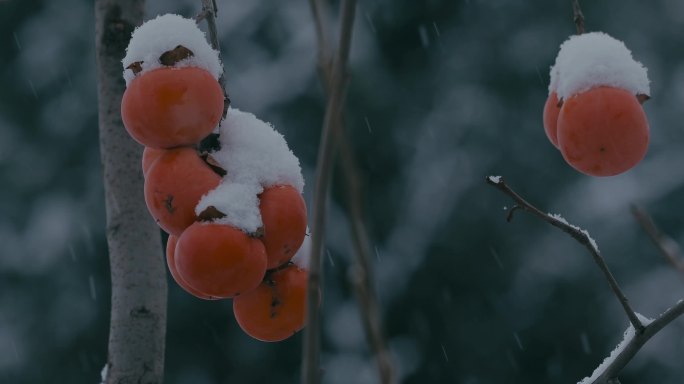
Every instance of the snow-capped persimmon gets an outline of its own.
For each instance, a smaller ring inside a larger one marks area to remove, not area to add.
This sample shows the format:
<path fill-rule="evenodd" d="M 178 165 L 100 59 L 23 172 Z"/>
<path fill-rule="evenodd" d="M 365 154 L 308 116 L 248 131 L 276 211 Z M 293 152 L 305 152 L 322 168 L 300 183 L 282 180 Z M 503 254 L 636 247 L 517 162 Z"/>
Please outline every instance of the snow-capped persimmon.
<path fill-rule="evenodd" d="M 272 342 L 284 340 L 303 328 L 306 320 L 307 271 L 292 264 L 284 268 L 270 272 L 259 286 L 254 290 L 233 299 L 233 310 L 235 318 L 243 331 L 252 337 L 261 341 Z"/>
<path fill-rule="evenodd" d="M 143 152 L 142 159 L 142 166 L 143 174 L 145 177 L 147 173 L 152 164 L 165 152 L 165 150 L 148 147 L 145 147 Z"/>
<path fill-rule="evenodd" d="M 557 123 L 559 114 L 561 108 L 558 106 L 559 102 L 556 92 L 551 92 L 548 97 L 545 103 L 543 113 L 543 124 L 546 134 L 548 138 L 555 147 L 558 148 L 557 129 Z"/>
<path fill-rule="evenodd" d="M 646 153 L 649 140 L 649 126 L 643 109 L 634 94 L 622 89 L 602 86 L 594 88 L 573 96 L 565 100 L 558 119 L 558 142 L 561 153 L 567 162 L 578 171 L 594 176 L 610 176 L 622 173 L 630 169 L 642 160 Z"/>
<path fill-rule="evenodd" d="M 202 222 L 196 222 L 186 229 L 178 239 L 175 255 L 176 267 L 180 277 L 192 287 L 197 290 L 213 297 L 230 298 L 251 291 L 259 285 L 266 273 L 266 254 L 263 244 L 257 239 L 251 237 L 237 228 L 227 225 Z"/>
<path fill-rule="evenodd" d="M 164 67 L 141 74 L 131 81 L 123 96 L 121 107 L 121 114 L 126 129 L 135 140 L 146 146 L 156 148 L 171 148 L 196 144 L 209 134 L 218 124 L 223 114 L 224 98 L 220 85 L 214 77 L 206 70 L 194 67 Z"/>
<path fill-rule="evenodd" d="M 213 300 L 217 298 L 205 294 L 195 289 L 189 285 L 182 279 L 178 273 L 175 263 L 175 250 L 177 242 L 177 237 L 173 235 L 170 235 L 167 240 L 166 253 L 167 264 L 172 277 L 177 284 L 187 292 L 196 297 L 207 300 Z"/>
<path fill-rule="evenodd" d="M 301 195 L 294 187 L 287 185 L 277 185 L 265 189 L 260 196 L 260 209 L 263 225 L 263 236 L 260 240 L 264 243 L 268 258 L 268 270 L 284 264 L 292 258 L 300 247 L 306 235 L 307 212 L 305 203 Z"/>
<path fill-rule="evenodd" d="M 220 184 L 221 178 L 204 162 L 193 148 L 185 147 L 165 151 L 155 162 L 147 172 L 144 187 L 144 195 L 148 209 L 161 228 L 170 234 L 178 236 L 197 219 L 195 208 L 202 196 Z"/>

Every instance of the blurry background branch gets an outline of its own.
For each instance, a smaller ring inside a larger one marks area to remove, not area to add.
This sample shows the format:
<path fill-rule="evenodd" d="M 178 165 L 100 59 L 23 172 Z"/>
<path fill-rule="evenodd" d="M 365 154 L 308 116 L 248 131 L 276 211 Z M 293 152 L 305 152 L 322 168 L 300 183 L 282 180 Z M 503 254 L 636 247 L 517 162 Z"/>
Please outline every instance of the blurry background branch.
<path fill-rule="evenodd" d="M 339 118 L 331 123 L 337 125 L 332 129 L 340 152 L 341 168 L 346 187 L 349 219 L 357 263 L 352 267 L 351 280 L 356 292 L 366 336 L 375 355 L 381 383 L 387 384 L 396 382 L 396 374 L 391 355 L 387 347 L 382 324 L 382 317 L 374 287 L 373 273 L 371 263 L 371 248 L 365 223 L 365 216 L 363 206 L 363 187 L 351 144 L 344 130 L 344 117 L 340 114 Z M 332 50 L 330 43 L 327 3 L 325 0 L 309 0 L 314 20 L 317 34 L 319 75 L 326 94 L 330 96 L 332 79 Z"/>
<path fill-rule="evenodd" d="M 645 209 L 637 205 L 633 205 L 631 211 L 635 218 L 666 260 L 676 269 L 680 272 L 684 274 L 684 259 L 682 259 L 680 248 L 678 244 L 672 238 L 665 234 L 659 229 Z"/>
<path fill-rule="evenodd" d="M 501 176 L 490 176 L 486 178 L 486 182 L 495 187 L 513 199 L 516 203 L 517 209 L 526 211 L 554 226 L 559 228 L 568 234 L 588 249 L 603 272 L 611 287 L 623 306 L 635 331 L 631 339 L 625 341 L 624 347 L 597 369 L 592 376 L 594 379 L 590 381 L 583 380 L 581 384 L 610 384 L 619 383 L 617 377 L 623 369 L 649 339 L 678 317 L 684 313 L 684 300 L 679 300 L 675 305 L 668 309 L 654 320 L 646 324 L 642 322 L 628 304 L 628 300 L 621 291 L 603 259 L 600 255 L 596 244 L 586 231 L 565 221 L 561 216 L 544 213 L 539 209 L 529 203 L 506 184 Z M 661 250 L 670 255 L 668 248 L 662 244 L 663 235 L 659 233 L 652 222 L 644 212 L 635 208 L 633 212 L 642 225 L 652 237 Z M 510 213 L 507 218 L 509 222 L 512 217 Z"/>
<path fill-rule="evenodd" d="M 312 242 L 307 301 L 307 326 L 304 331 L 304 340 L 302 368 L 302 382 L 306 384 L 319 383 L 321 378 L 320 369 L 320 322 L 319 293 L 322 280 L 321 256 L 325 230 L 326 203 L 336 149 L 334 139 L 339 136 L 339 131 L 347 84 L 347 64 L 350 50 L 356 4 L 356 0 L 342 0 L 340 7 L 340 25 L 339 40 L 333 60 L 329 83 L 328 101 L 325 114 L 322 134 L 318 152 L 312 220 Z"/>
<path fill-rule="evenodd" d="M 103 165 L 107 231 L 112 289 L 109 343 L 105 383 L 163 383 L 166 328 L 167 283 L 159 229 L 148 213 L 143 196 L 143 179 L 141 169 L 142 147 L 131 138 L 124 129 L 120 114 L 120 105 L 125 86 L 122 76 L 121 60 L 124 54 L 134 28 L 142 22 L 144 1 L 140 0 L 99 0 L 95 2 L 97 68 L 98 72 L 98 100 L 101 161 Z"/>

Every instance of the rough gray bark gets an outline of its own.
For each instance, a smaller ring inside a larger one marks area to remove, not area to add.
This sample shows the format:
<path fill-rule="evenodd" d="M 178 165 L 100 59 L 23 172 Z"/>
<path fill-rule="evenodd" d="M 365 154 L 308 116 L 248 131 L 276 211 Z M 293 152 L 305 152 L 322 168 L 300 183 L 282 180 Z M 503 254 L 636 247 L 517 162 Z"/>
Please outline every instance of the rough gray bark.
<path fill-rule="evenodd" d="M 100 148 L 103 166 L 107 223 L 107 236 L 109 251 L 112 288 L 110 329 L 106 384 L 149 383 L 163 383 L 167 291 L 166 278 L 159 229 L 149 215 L 144 202 L 141 166 L 142 147 L 129 137 L 123 126 L 120 114 L 120 104 L 125 85 L 122 76 L 121 62 L 134 27 L 142 22 L 144 0 L 97 0 L 95 4 L 98 83 Z"/>

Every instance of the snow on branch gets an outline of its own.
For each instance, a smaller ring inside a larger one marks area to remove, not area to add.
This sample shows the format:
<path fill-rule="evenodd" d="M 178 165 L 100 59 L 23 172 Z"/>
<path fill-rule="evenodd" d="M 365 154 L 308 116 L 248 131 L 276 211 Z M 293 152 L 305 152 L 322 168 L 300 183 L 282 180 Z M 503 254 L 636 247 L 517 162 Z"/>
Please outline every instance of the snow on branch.
<path fill-rule="evenodd" d="M 625 333 L 624 339 L 609 356 L 594 372 L 590 377 L 582 380 L 577 384 L 607 384 L 618 383 L 617 376 L 632 359 L 645 343 L 666 326 L 684 313 L 684 300 L 679 300 L 675 305 L 667 310 L 655 319 L 646 325 L 642 332 L 636 332 L 631 326 Z"/>

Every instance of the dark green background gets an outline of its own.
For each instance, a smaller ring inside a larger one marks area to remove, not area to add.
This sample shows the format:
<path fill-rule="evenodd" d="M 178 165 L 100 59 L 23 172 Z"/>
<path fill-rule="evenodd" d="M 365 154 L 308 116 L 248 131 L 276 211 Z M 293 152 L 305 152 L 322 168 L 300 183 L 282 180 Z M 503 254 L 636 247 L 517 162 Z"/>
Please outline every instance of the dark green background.
<path fill-rule="evenodd" d="M 651 126 L 651 145 L 646 159 L 631 172 L 612 178 L 590 178 L 570 169 L 544 136 L 540 115 L 547 92 L 548 72 L 561 42 L 574 32 L 570 1 L 457 0 L 360 0 L 350 63 L 352 72 L 346 120 L 363 173 L 369 229 L 376 252 L 375 268 L 387 333 L 403 383 L 575 383 L 591 372 L 621 339 L 627 320 L 586 251 L 561 232 L 521 213 L 510 225 L 504 219 L 510 200 L 484 183 L 485 175 L 499 174 L 546 211 L 557 212 L 591 232 L 637 311 L 653 318 L 684 295 L 684 278 L 665 263 L 629 214 L 630 203 L 643 203 L 669 235 L 684 242 L 684 155 L 682 151 L 684 107 L 684 3 L 680 0 L 628 1 L 584 1 L 587 29 L 604 31 L 622 40 L 649 69 L 653 99 L 645 105 Z M 110 295 L 101 168 L 98 147 L 93 4 L 84 0 L 0 0 L 0 383 L 97 383 L 106 358 Z M 300 158 L 308 181 L 305 196 L 309 203 L 324 102 L 315 69 L 316 47 L 308 1 L 219 0 L 219 30 L 232 104 L 273 123 Z M 167 383 L 298 383 L 301 334 L 278 344 L 260 343 L 241 333 L 232 317 L 230 302 L 204 302 L 187 295 L 170 280 L 166 373 Z M 343 207 L 344 185 L 336 179 L 330 209 L 325 270 L 323 357 L 324 383 L 377 383 L 347 275 L 353 256 Z M 683 383 L 684 320 L 678 320 L 651 341 L 625 370 L 622 383 Z M 147 1 L 148 17 L 170 11 L 192 17 L 200 7 L 199 0 Z"/>

